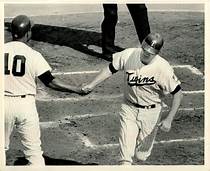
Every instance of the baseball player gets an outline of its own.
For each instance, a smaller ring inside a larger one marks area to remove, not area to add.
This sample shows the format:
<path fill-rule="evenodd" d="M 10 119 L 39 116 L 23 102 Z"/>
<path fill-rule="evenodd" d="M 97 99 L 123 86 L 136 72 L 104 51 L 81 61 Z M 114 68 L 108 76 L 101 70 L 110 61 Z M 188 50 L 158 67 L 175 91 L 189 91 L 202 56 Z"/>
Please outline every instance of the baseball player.
<path fill-rule="evenodd" d="M 83 87 L 82 90 L 86 93 L 91 92 L 94 88 L 97 85 L 118 71 L 122 70 L 124 73 L 124 103 L 123 103 L 119 114 L 120 118 L 120 133 L 119 137 L 120 151 L 120 164 L 124 165 L 128 165 L 132 164 L 134 155 L 138 159 L 144 161 L 150 156 L 154 141 L 158 128 L 162 129 L 164 131 L 169 131 L 174 117 L 180 105 L 182 97 L 181 84 L 174 73 L 173 69 L 165 59 L 158 55 L 163 45 L 163 40 L 160 34 L 156 33 L 150 33 L 143 41 L 141 48 L 129 48 L 121 52 L 115 53 L 113 56 L 113 61 L 98 74 L 93 81 Z M 173 95 L 173 99 L 170 110 L 166 118 L 161 120 L 161 114 L 162 104 L 161 99 L 162 95 L 171 93 Z"/>
<path fill-rule="evenodd" d="M 59 91 L 73 92 L 77 93 L 81 93 L 81 89 L 73 86 L 67 85 L 56 78 L 51 74 L 51 68 L 47 62 L 42 55 L 38 52 L 34 50 L 26 44 L 28 40 L 29 41 L 31 33 L 31 21 L 27 16 L 23 15 L 19 15 L 12 20 L 11 26 L 11 30 L 13 41 L 5 43 L 4 53 L 5 57 L 5 92 L 4 96 L 5 106 L 5 150 L 9 149 L 10 136 L 14 126 L 16 126 L 17 130 L 20 134 L 22 143 L 24 147 L 24 153 L 26 158 L 29 162 L 29 165 L 43 166 L 45 164 L 44 160 L 42 156 L 43 152 L 41 148 L 40 134 L 39 119 L 35 103 L 36 87 L 36 83 L 35 79 L 38 77 L 46 86 Z"/>

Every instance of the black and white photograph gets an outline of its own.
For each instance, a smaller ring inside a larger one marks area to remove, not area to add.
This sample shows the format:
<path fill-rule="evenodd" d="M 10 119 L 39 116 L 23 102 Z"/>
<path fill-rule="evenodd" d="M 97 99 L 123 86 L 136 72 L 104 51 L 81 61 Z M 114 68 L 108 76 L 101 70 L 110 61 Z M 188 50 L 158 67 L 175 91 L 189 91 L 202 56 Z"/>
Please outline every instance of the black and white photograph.
<path fill-rule="evenodd" d="M 5 166 L 35 166 L 39 167 L 50 166 L 119 166 L 124 165 L 147 166 L 205 166 L 207 162 L 205 145 L 209 145 L 206 140 L 205 127 L 206 120 L 205 105 L 205 46 L 206 3 L 201 1 L 200 3 L 141 3 L 113 3 L 46 3 L 3 3 L 4 13 L 4 27 L 3 31 L 4 37 L 3 47 L 4 63 L 3 79 L 4 85 L 3 95 L 4 107 L 4 154 Z"/>

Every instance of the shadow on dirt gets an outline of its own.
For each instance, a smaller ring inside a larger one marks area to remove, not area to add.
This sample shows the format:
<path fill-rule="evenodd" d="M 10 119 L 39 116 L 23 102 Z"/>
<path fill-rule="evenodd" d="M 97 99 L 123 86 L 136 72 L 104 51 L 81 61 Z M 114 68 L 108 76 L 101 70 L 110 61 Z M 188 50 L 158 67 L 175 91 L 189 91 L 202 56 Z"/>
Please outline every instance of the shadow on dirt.
<path fill-rule="evenodd" d="M 50 43 L 51 44 L 57 45 L 70 47 L 74 49 L 89 55 L 98 57 L 104 59 L 102 54 L 91 49 L 88 49 L 88 45 L 94 45 L 100 47 L 101 47 L 101 33 L 76 29 L 69 28 L 65 27 L 51 26 L 49 25 L 35 24 L 32 29 L 32 40 Z M 6 30 L 11 32 L 10 25 L 12 24 L 9 22 L 5 22 L 5 27 L 7 28 Z"/>
<path fill-rule="evenodd" d="M 48 165 L 99 165 L 95 163 L 87 163 L 87 164 L 71 160 L 57 159 L 51 158 L 47 156 L 43 156 L 45 160 L 45 164 Z M 26 159 L 24 158 L 26 157 L 19 157 L 14 163 L 15 166 L 22 165 L 26 165 L 28 164 L 28 160 Z"/>

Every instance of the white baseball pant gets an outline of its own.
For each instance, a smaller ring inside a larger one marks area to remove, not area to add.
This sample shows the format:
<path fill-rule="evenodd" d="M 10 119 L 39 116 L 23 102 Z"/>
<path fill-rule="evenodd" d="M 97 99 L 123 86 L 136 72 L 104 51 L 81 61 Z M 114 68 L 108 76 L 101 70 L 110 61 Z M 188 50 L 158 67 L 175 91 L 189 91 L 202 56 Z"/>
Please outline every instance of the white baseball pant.
<path fill-rule="evenodd" d="M 157 104 L 155 108 L 147 109 L 137 108 L 133 106 L 126 104 L 122 104 L 121 110 L 120 113 L 120 133 L 119 137 L 120 151 L 120 164 L 127 165 L 125 164 L 129 165 L 132 164 L 133 160 L 132 159 L 134 156 L 139 160 L 145 161 L 150 155 L 152 150 L 155 137 L 158 129 L 157 125 L 161 117 L 160 115 L 162 106 Z"/>
<path fill-rule="evenodd" d="M 25 99 L 20 97 L 22 96 L 13 97 L 5 96 L 5 146 L 5 150 L 9 150 L 10 136 L 13 130 L 14 126 L 16 126 L 17 130 L 21 137 L 21 143 L 23 144 L 24 148 L 23 152 L 24 152 L 26 158 L 29 162 L 29 165 L 44 166 L 45 164 L 43 156 L 42 157 L 43 152 L 41 148 L 40 131 L 39 121 L 39 117 L 37 111 L 35 101 L 35 97 L 31 95 L 26 95 Z"/>

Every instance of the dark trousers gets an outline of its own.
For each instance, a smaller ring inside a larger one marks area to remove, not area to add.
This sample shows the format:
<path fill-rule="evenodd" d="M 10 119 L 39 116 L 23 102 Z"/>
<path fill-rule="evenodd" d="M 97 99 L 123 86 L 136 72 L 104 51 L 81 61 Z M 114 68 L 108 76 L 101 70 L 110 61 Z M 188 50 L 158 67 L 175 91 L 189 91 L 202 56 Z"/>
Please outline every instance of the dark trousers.
<path fill-rule="evenodd" d="M 114 47 L 115 33 L 115 28 L 117 23 L 118 17 L 117 10 L 117 4 L 103 4 L 104 12 L 104 19 L 101 26 L 102 32 L 102 50 L 105 54 L 107 51 L 107 53 L 111 52 Z M 141 44 L 143 40 L 150 32 L 150 28 L 148 18 L 147 9 L 145 5 L 146 4 L 126 4 L 129 11 L 133 20 L 136 30 L 140 42 Z"/>

